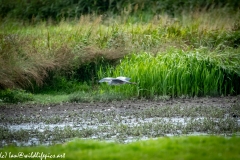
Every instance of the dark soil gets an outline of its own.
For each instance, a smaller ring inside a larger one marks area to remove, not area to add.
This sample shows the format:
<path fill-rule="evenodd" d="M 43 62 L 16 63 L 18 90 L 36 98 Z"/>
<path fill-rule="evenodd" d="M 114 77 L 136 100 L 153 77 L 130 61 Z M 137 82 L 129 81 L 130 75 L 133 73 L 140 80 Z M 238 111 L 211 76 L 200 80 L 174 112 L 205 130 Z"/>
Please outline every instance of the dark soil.
<path fill-rule="evenodd" d="M 169 107 L 177 105 L 180 106 L 187 106 L 192 107 L 201 106 L 212 107 L 229 108 L 233 106 L 238 109 L 240 113 L 240 107 L 235 106 L 240 106 L 240 96 L 229 96 L 227 97 L 215 97 L 193 98 L 180 98 L 165 100 L 151 101 L 153 100 L 137 100 L 119 101 L 115 101 L 103 103 L 102 102 L 84 103 L 72 103 L 50 104 L 45 105 L 39 104 L 22 104 L 6 105 L 0 106 L 1 114 L 10 117 L 15 117 L 20 115 L 31 116 L 39 116 L 47 117 L 55 115 L 62 115 L 66 114 L 70 112 L 89 111 L 103 111 L 116 110 L 123 112 L 130 112 L 138 110 L 143 110 L 149 107 L 156 107 L 169 106 Z"/>
<path fill-rule="evenodd" d="M 239 135 L 240 131 L 240 96 L 230 96 L 226 97 L 179 98 L 158 100 L 130 100 L 106 102 L 80 103 L 72 103 L 50 104 L 45 105 L 41 104 L 9 104 L 0 106 L 1 111 L 0 118 L 0 147 L 11 144 L 19 146 L 26 145 L 52 144 L 65 142 L 72 138 L 85 138 L 107 140 L 121 142 L 131 142 L 131 141 L 158 137 L 163 136 L 172 136 L 186 134 L 192 134 L 196 135 L 203 134 L 213 134 L 230 136 L 235 135 Z"/>

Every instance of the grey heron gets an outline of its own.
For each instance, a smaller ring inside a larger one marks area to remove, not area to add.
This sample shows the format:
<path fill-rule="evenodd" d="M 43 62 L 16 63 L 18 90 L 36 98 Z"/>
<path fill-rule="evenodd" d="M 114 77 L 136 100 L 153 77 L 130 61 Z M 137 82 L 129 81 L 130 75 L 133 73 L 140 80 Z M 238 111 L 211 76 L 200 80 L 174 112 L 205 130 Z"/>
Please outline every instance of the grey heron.
<path fill-rule="evenodd" d="M 111 78 L 113 77 L 108 77 L 104 78 L 99 81 L 100 83 L 105 82 L 106 82 L 110 85 L 114 85 L 129 84 L 135 84 L 137 83 L 133 82 L 128 81 L 132 78 L 125 77 L 119 76 L 121 77 Z"/>

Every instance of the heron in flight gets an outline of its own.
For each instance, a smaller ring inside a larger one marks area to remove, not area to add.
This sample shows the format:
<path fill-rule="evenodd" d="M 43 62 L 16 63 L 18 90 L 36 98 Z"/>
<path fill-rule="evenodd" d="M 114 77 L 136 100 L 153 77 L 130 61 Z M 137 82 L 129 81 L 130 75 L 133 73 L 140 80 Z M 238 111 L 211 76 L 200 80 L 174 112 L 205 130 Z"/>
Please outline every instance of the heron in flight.
<path fill-rule="evenodd" d="M 137 83 L 133 82 L 128 81 L 132 78 L 124 77 L 118 77 L 114 78 L 110 77 L 105 77 L 107 78 L 104 78 L 99 81 L 100 83 L 105 82 L 106 82 L 110 85 L 114 85 L 129 84 L 135 84 Z"/>

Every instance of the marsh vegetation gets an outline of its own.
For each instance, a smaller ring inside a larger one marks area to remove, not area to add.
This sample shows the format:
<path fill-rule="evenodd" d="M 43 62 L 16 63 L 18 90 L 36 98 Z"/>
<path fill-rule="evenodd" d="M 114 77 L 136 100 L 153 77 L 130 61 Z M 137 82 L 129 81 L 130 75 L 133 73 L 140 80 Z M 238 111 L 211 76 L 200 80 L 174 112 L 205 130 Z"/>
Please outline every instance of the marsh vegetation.
<path fill-rule="evenodd" d="M 135 97 L 153 98 L 155 96 L 168 96 L 172 97 L 187 96 L 206 96 L 237 95 L 240 91 L 239 79 L 240 71 L 239 44 L 240 32 L 239 12 L 227 7 L 218 7 L 214 9 L 201 8 L 190 12 L 183 12 L 172 15 L 166 13 L 152 14 L 148 13 L 140 14 L 125 13 L 108 15 L 100 15 L 94 14 L 82 15 L 76 19 L 67 19 L 55 22 L 51 21 L 40 21 L 36 23 L 17 20 L 12 21 L 6 18 L 1 20 L 1 52 L 1 60 L 0 81 L 2 101 L 10 102 L 34 100 L 34 94 L 76 94 L 80 102 L 85 97 L 95 97 L 100 94 L 108 96 L 120 95 L 120 99 Z M 98 85 L 98 80 L 106 76 L 128 76 L 139 84 L 135 87 L 129 85 L 113 88 Z M 78 99 L 73 97 L 63 101 L 73 101 Z M 10 98 L 19 96 L 23 96 L 16 100 Z M 131 13 L 133 8 L 128 8 Z"/>
<path fill-rule="evenodd" d="M 3 0 L 0 6 L 0 133 L 1 147 L 8 145 L 20 146 L 31 145 L 63 143 L 78 137 L 82 139 L 93 139 L 125 143 L 152 138 L 188 135 L 219 135 L 227 137 L 239 136 L 240 128 L 240 97 L 240 22 L 239 1 L 169 1 L 114 1 L 73 1 L 15 1 Z M 200 137 L 187 139 L 182 138 L 184 143 L 201 144 L 200 148 L 205 149 L 207 143 L 213 146 L 212 141 L 223 148 L 222 144 L 229 143 L 230 149 L 226 149 L 225 159 L 231 157 L 239 157 L 237 145 L 239 138 L 235 137 L 235 141 L 213 137 L 208 139 Z M 120 76 L 130 77 L 138 85 L 109 86 L 97 82 L 104 77 L 117 77 Z M 64 144 L 71 149 L 64 149 L 71 153 L 74 144 L 89 149 L 80 155 L 86 157 L 92 148 L 108 146 L 104 143 L 99 143 L 88 141 L 77 141 Z M 154 141 L 138 142 L 134 143 L 131 151 L 138 151 L 141 145 L 154 144 L 162 139 Z M 200 158 L 204 159 L 209 152 L 202 151 Z M 119 149 L 122 144 L 108 144 Z M 173 142 L 183 144 L 181 138 Z M 178 147 L 175 151 L 183 151 L 180 146 L 173 144 Z M 169 153 L 172 148 L 169 142 L 165 141 L 171 147 L 166 149 Z M 59 147 L 55 146 L 51 149 L 55 152 Z M 19 149 L 15 148 L 5 148 L 10 151 Z M 214 156 L 219 158 L 219 154 Z M 233 150 L 234 154 L 229 153 Z"/>

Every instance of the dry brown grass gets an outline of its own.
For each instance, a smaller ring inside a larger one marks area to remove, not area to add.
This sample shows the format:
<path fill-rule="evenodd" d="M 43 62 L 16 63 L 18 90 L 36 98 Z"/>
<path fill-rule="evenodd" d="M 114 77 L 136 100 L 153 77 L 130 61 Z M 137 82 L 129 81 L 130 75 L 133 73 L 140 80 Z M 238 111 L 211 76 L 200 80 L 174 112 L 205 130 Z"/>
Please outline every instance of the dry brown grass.
<path fill-rule="evenodd" d="M 83 69 L 85 64 L 93 62 L 97 63 L 100 57 L 112 62 L 116 62 L 127 54 L 135 52 L 136 53 L 144 51 L 156 54 L 160 52 L 165 53 L 170 47 L 185 50 L 209 45 L 211 49 L 218 45 L 227 44 L 228 39 L 224 34 L 220 35 L 218 33 L 225 32 L 230 35 L 231 31 L 235 31 L 235 28 L 239 29 L 239 13 L 224 14 L 225 9 L 207 12 L 203 10 L 196 11 L 191 14 L 183 13 L 174 17 L 164 14 L 155 16 L 146 23 L 142 21 L 131 23 L 131 17 L 126 13 L 121 16 L 111 17 L 92 15 L 82 15 L 80 19 L 73 22 L 67 21 L 62 21 L 57 25 L 50 22 L 42 23 L 35 26 L 13 25 L 13 29 L 9 29 L 7 24 L 0 23 L 0 61 L 1 65 L 0 72 L 0 88 L 10 88 L 21 87 L 19 88 L 31 87 L 33 84 L 42 85 L 49 72 L 62 71 L 69 71 Z M 213 38 L 211 42 L 207 42 L 209 38 Z M 214 44 L 217 39 L 220 44 Z M 238 37 L 236 34 L 236 42 Z"/>
<path fill-rule="evenodd" d="M 48 50 L 40 52 L 35 48 L 31 45 L 28 44 L 32 42 L 32 39 L 28 37 L 29 38 L 21 38 L 16 35 L 0 35 L 1 42 L 0 61 L 1 65 L 0 76 L 0 88 L 4 89 L 7 88 L 20 88 L 31 87 L 33 84 L 42 85 L 44 80 L 48 76 L 48 72 L 55 69 L 65 69 L 69 67 L 69 61 L 73 59 L 73 55 L 68 47 L 62 46 L 54 50 Z"/>
<path fill-rule="evenodd" d="M 104 58 L 113 61 L 117 61 L 125 56 L 128 52 L 128 51 L 123 48 L 118 48 L 106 49 L 102 49 L 92 46 L 88 46 L 84 48 L 82 53 L 79 58 L 81 61 L 80 65 L 81 64 L 85 64 L 84 63 L 93 61 L 98 59 L 99 58 Z"/>
<path fill-rule="evenodd" d="M 96 62 L 100 58 L 104 58 L 115 62 L 127 54 L 127 51 L 122 48 L 110 49 L 101 49 L 97 47 L 93 46 L 86 46 L 76 52 L 78 53 L 73 53 L 73 50 L 69 46 L 65 44 L 60 44 L 52 43 L 50 48 L 40 48 L 37 46 L 31 44 L 34 40 L 31 36 L 25 37 L 20 37 L 17 35 L 6 35 L 2 34 L 0 37 L 1 41 L 0 62 L 1 66 L 0 73 L 0 89 L 13 88 L 20 88 L 33 87 L 34 84 L 41 86 L 48 75 L 49 71 L 66 71 L 71 70 L 75 67 L 79 67 L 90 62 Z"/>

